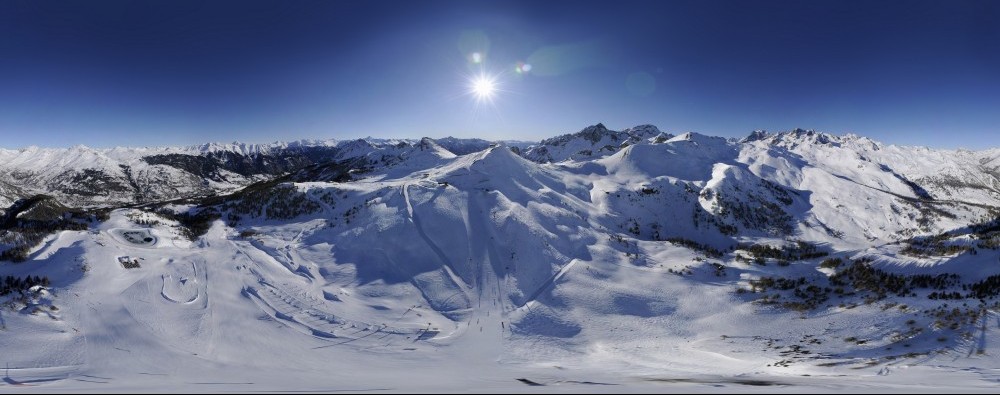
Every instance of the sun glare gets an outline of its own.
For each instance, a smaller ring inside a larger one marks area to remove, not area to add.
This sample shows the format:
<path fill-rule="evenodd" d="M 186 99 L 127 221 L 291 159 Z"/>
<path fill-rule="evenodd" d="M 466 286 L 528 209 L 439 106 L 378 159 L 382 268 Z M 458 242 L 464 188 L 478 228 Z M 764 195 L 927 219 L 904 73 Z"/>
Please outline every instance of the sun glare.
<path fill-rule="evenodd" d="M 472 91 L 479 100 L 487 100 L 491 99 L 496 89 L 496 84 L 494 79 L 485 75 L 481 75 L 472 81 Z"/>

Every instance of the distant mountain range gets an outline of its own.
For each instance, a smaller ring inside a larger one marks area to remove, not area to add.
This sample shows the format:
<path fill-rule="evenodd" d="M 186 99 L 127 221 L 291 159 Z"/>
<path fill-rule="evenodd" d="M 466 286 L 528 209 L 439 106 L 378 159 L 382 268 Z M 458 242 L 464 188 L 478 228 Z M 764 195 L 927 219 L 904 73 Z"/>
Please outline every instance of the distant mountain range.
<path fill-rule="evenodd" d="M 902 203 L 880 202 L 881 206 L 908 207 L 972 204 L 997 207 L 1000 194 L 1000 150 L 971 151 L 889 146 L 855 135 L 839 136 L 800 129 L 772 134 L 757 130 L 738 142 L 687 133 L 677 137 L 646 124 L 615 132 L 598 123 L 579 132 L 546 139 L 538 143 L 508 143 L 519 155 L 534 162 L 573 168 L 589 161 L 646 173 L 649 182 L 664 175 L 694 182 L 709 182 L 713 164 L 735 165 L 734 171 L 794 190 L 810 190 L 815 184 L 838 185 L 837 191 L 851 190 Z M 230 193 L 254 183 L 276 178 L 312 166 L 348 161 L 363 169 L 378 169 L 402 165 L 417 166 L 408 158 L 430 144 L 459 156 L 486 150 L 493 143 L 482 139 L 448 139 L 409 139 L 305 140 L 264 144 L 216 143 L 184 147 L 91 149 L 84 146 L 61 149 L 26 148 L 18 150 L 0 149 L 0 207 L 7 207 L 17 199 L 45 193 L 73 207 L 111 207 Z M 860 225 L 867 237 L 879 238 L 913 224 L 906 221 L 897 225 Z M 833 213 L 813 211 L 809 218 L 817 224 L 835 220 Z M 935 229 L 926 214 L 906 214 L 906 218 L 925 218 L 921 223 L 925 230 Z M 817 202 L 843 208 L 860 203 L 829 201 Z M 688 168 L 688 173 L 672 174 L 668 169 Z M 635 150 L 638 157 L 626 158 Z M 623 152 L 618 159 L 606 159 Z M 680 142 L 693 142 L 690 148 Z"/>
<path fill-rule="evenodd" d="M 38 193 L 50 194 L 72 205 L 84 207 L 115 206 L 153 202 L 182 197 L 204 196 L 230 192 L 255 182 L 269 179 L 311 165 L 368 156 L 376 163 L 382 160 L 393 161 L 389 156 L 402 155 L 416 147 L 420 140 L 392 140 L 368 138 L 348 141 L 326 140 L 304 140 L 266 144 L 214 143 L 183 147 L 93 149 L 85 146 L 57 149 L 30 147 L 17 150 L 0 149 L 0 205 L 5 207 L 18 198 Z M 490 142 L 478 139 L 460 139 L 448 137 L 437 142 L 449 150 L 461 154 L 479 151 L 489 146 Z"/>
<path fill-rule="evenodd" d="M 388 369 L 417 366 L 395 361 L 432 361 L 459 369 L 511 369 L 516 378 L 556 365 L 551 383 L 590 382 L 589 371 L 612 383 L 637 372 L 672 370 L 691 375 L 793 377 L 881 374 L 905 363 L 917 372 L 962 371 L 955 360 L 1000 367 L 988 344 L 996 341 L 1000 264 L 1000 149 L 974 151 L 886 145 L 865 137 L 798 129 L 776 133 L 756 131 L 741 139 L 666 133 L 649 124 L 616 131 L 597 123 L 578 132 L 529 143 L 450 138 L 329 140 L 253 145 L 235 143 L 176 148 L 89 148 L 0 150 L 0 261 L 0 275 L 12 278 L 0 294 L 1 344 L 13 364 L 50 367 L 33 373 L 39 378 L 106 377 L 124 381 L 163 365 L 189 376 L 215 375 L 250 380 L 242 368 L 267 376 L 293 365 L 290 377 L 327 377 L 329 364 L 352 373 L 354 357 Z"/>

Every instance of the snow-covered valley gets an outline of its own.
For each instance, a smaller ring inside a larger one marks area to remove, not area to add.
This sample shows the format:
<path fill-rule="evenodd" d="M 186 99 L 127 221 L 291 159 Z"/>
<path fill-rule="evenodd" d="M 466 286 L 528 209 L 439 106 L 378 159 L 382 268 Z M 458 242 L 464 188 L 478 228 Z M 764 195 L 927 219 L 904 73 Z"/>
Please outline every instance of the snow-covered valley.
<path fill-rule="evenodd" d="M 995 298 L 1000 290 L 1000 175 L 995 164 L 1000 151 L 949 151 L 885 145 L 866 138 L 796 130 L 777 134 L 755 133 L 739 141 L 688 133 L 672 136 L 648 124 L 616 132 L 599 125 L 536 144 L 424 139 L 223 146 L 155 151 L 160 155 L 190 155 L 157 162 L 127 149 L 40 154 L 38 150 L 0 151 L 0 254 L 0 278 L 17 279 L 0 298 L 0 353 L 5 371 L 0 391 L 176 391 L 603 392 L 943 391 L 993 392 L 1000 377 L 1000 308 Z M 93 194 L 109 182 L 104 177 L 76 178 L 60 174 L 86 174 L 85 168 L 125 180 L 149 177 L 116 195 Z M 187 180 L 166 192 L 151 187 Z"/>

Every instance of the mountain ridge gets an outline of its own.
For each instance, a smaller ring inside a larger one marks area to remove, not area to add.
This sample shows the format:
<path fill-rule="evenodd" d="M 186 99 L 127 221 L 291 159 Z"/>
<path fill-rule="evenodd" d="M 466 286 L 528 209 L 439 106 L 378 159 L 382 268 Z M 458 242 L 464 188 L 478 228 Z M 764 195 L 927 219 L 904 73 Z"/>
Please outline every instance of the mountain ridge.
<path fill-rule="evenodd" d="M 281 382 L 329 376 L 329 368 L 353 377 L 360 367 L 413 368 L 404 361 L 476 371 L 502 371 L 515 377 L 537 377 L 539 366 L 569 366 L 544 373 L 561 383 L 592 380 L 632 386 L 648 372 L 792 381 L 824 376 L 872 377 L 905 364 L 914 372 L 964 372 L 957 361 L 1000 366 L 987 347 L 1000 333 L 985 323 L 1000 313 L 1000 189 L 994 151 L 959 152 L 884 145 L 859 136 L 835 136 L 800 129 L 773 135 L 757 132 L 741 140 L 686 133 L 671 136 L 652 126 L 616 131 L 599 124 L 528 147 L 504 142 L 358 139 L 282 155 L 212 151 L 203 155 L 163 154 L 121 163 L 79 146 L 72 155 L 30 152 L 63 167 L 100 159 L 107 171 L 54 169 L 0 170 L 11 181 L 55 180 L 54 188 L 0 184 L 17 195 L 0 219 L 0 275 L 11 278 L 0 298 L 1 343 L 15 365 L 46 367 L 13 372 L 63 388 L 87 387 L 64 377 L 101 377 L 126 382 L 163 368 L 190 377 L 269 377 Z M 82 206 L 65 202 L 98 192 L 113 198 Z M 481 149 L 458 155 L 450 146 Z M 187 180 L 165 193 L 172 180 Z M 601 144 L 612 148 L 580 153 Z"/>

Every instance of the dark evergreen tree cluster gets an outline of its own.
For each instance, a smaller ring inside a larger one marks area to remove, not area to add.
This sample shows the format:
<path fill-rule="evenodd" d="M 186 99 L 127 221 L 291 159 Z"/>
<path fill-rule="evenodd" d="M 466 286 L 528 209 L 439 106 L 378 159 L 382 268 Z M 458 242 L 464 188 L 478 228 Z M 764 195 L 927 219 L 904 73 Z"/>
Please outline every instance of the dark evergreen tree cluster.
<path fill-rule="evenodd" d="M 314 201 L 291 185 L 276 184 L 272 185 L 262 185 L 256 188 L 248 188 L 242 193 L 234 196 L 221 205 L 221 210 L 229 212 L 229 222 L 238 222 L 242 216 L 261 217 L 271 219 L 291 219 L 303 215 L 314 213 L 321 210 L 320 204 Z"/>
<path fill-rule="evenodd" d="M 828 268 L 835 269 L 839 267 L 843 264 L 843 260 L 840 258 L 829 258 L 822 261 L 819 265 L 820 268 Z"/>
<path fill-rule="evenodd" d="M 751 290 L 755 292 L 763 292 L 771 289 L 782 290 L 789 290 L 794 289 L 797 287 L 806 285 L 808 281 L 805 277 L 800 277 L 796 279 L 791 279 L 780 277 L 761 277 L 760 279 L 754 280 L 750 280 Z"/>
<path fill-rule="evenodd" d="M 928 299 L 935 300 L 963 299 L 964 297 L 962 294 L 956 291 L 949 292 L 945 291 L 934 291 L 927 295 Z"/>
<path fill-rule="evenodd" d="M 780 295 L 776 294 L 758 300 L 759 303 L 766 304 L 779 304 L 783 307 L 791 310 L 802 311 L 812 310 L 828 300 L 831 289 L 828 287 L 821 287 L 811 282 L 806 277 L 800 277 L 796 279 L 790 279 L 779 277 L 763 277 L 759 279 L 750 281 L 751 292 L 765 292 L 772 289 L 780 291 L 785 291 L 792 290 L 792 296 L 797 299 L 780 302 Z"/>
<path fill-rule="evenodd" d="M 908 239 L 908 245 L 899 252 L 907 255 L 920 257 L 939 256 L 945 256 L 959 254 L 973 249 L 968 245 L 949 243 L 954 236 L 946 232 L 935 235 Z"/>
<path fill-rule="evenodd" d="M 50 281 L 48 277 L 30 276 L 24 278 L 7 275 L 4 279 L 2 284 L 0 284 L 0 296 L 4 296 L 16 292 L 22 293 L 34 286 L 39 285 L 46 287 L 50 285 Z"/>
<path fill-rule="evenodd" d="M 0 218 L 0 261 L 7 260 L 17 262 L 26 260 L 29 252 L 40 243 L 48 235 L 61 230 L 86 230 L 93 219 L 91 215 L 83 211 L 67 208 L 50 196 L 42 195 L 36 195 L 28 198 L 20 199 L 7 209 L 5 215 Z"/>
<path fill-rule="evenodd" d="M 992 275 L 983 280 L 968 286 L 969 293 L 968 296 L 972 298 L 977 298 L 982 300 L 989 299 L 993 299 L 1000 294 L 1000 275 Z"/>
<path fill-rule="evenodd" d="M 792 217 L 781 207 L 791 205 L 792 200 L 788 191 L 778 185 L 769 184 L 765 180 L 764 184 L 771 193 L 767 194 L 745 194 L 746 200 L 729 197 L 719 194 L 716 200 L 718 207 L 717 216 L 725 218 L 730 216 L 746 229 L 754 229 L 763 231 L 773 235 L 789 235 L 792 231 Z M 706 199 L 712 199 L 720 192 L 710 189 L 701 190 L 701 196 Z M 728 235 L 736 234 L 734 230 L 731 234 L 729 229 L 724 229 L 720 225 L 720 231 Z M 782 204 L 774 203 L 770 198 L 776 200 Z M 731 229 L 736 230 L 733 225 L 727 224 Z"/>
<path fill-rule="evenodd" d="M 750 253 L 753 257 L 758 259 L 767 258 L 785 261 L 793 261 L 813 259 L 827 256 L 828 252 L 819 250 L 818 246 L 802 241 L 797 241 L 792 245 L 779 248 L 764 244 L 742 244 L 737 247 Z"/>
<path fill-rule="evenodd" d="M 932 289 L 942 291 L 958 285 L 960 279 L 959 275 L 943 273 L 938 275 L 903 275 L 891 273 L 872 267 L 868 259 L 860 259 L 855 261 L 849 266 L 830 277 L 831 284 L 838 286 L 848 286 L 860 291 L 868 291 L 874 294 L 878 300 L 884 298 L 889 294 L 894 294 L 900 296 L 914 296 L 913 289 Z"/>
<path fill-rule="evenodd" d="M 871 259 L 865 258 L 855 260 L 845 267 L 841 258 L 832 258 L 824 261 L 820 266 L 841 269 L 828 278 L 828 287 L 816 282 L 821 280 L 810 280 L 804 277 L 795 278 L 765 277 L 750 281 L 750 292 L 763 293 L 770 290 L 783 291 L 792 291 L 791 295 L 797 299 L 790 301 L 782 301 L 782 294 L 772 294 L 763 296 L 756 302 L 764 304 L 775 304 L 793 310 L 804 311 L 816 308 L 827 301 L 831 292 L 840 297 L 858 294 L 865 295 L 866 304 L 894 295 L 901 297 L 915 297 L 918 289 L 932 290 L 926 297 L 932 300 L 954 300 L 970 298 L 976 298 L 984 302 L 988 299 L 993 299 L 1000 295 L 1000 275 L 994 275 L 973 284 L 961 284 L 961 277 L 954 273 L 903 275 L 888 272 L 871 266 Z M 748 291 L 740 288 L 739 292 L 744 293 Z"/>
<path fill-rule="evenodd" d="M 675 244 L 681 245 L 694 250 L 699 251 L 710 257 L 715 258 L 719 258 L 723 256 L 722 252 L 710 246 L 697 242 L 687 239 L 676 237 L 665 240 Z"/>
<path fill-rule="evenodd" d="M 970 225 L 970 230 L 974 233 L 978 235 L 990 235 L 997 232 L 1000 232 L 1000 217 L 997 217 L 998 212 L 997 214 L 994 210 L 993 215 L 993 219 L 983 221 Z"/>
<path fill-rule="evenodd" d="M 771 192 L 775 199 L 786 206 L 790 206 L 793 202 L 791 194 L 799 195 L 797 191 L 787 189 L 776 183 L 763 179 L 761 179 L 761 184 L 767 189 Z"/>
<path fill-rule="evenodd" d="M 698 228 L 703 223 L 716 228 L 723 234 L 728 236 L 732 236 L 738 234 L 738 229 L 736 226 L 724 223 L 720 219 L 704 210 L 701 206 L 696 204 L 693 208 L 692 218 L 694 227 Z M 686 183 L 685 185 L 686 189 L 688 186 Z"/>
<path fill-rule="evenodd" d="M 192 213 L 188 212 L 182 213 L 175 213 L 169 210 L 161 210 L 156 213 L 166 218 L 177 221 L 181 225 L 183 234 L 192 241 L 196 240 L 207 232 L 211 226 L 212 222 L 222 217 L 215 209 L 209 208 L 204 208 Z"/>

